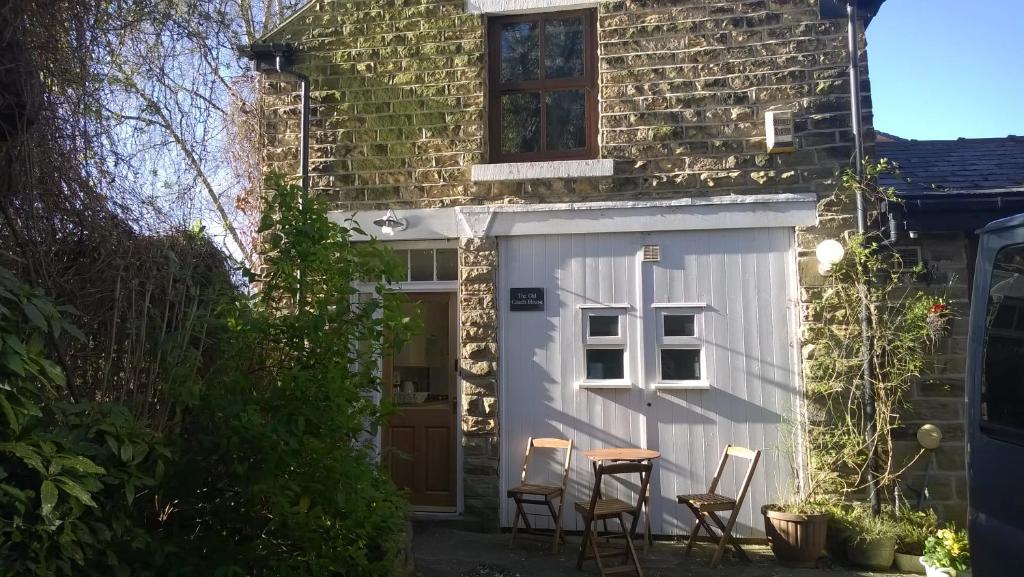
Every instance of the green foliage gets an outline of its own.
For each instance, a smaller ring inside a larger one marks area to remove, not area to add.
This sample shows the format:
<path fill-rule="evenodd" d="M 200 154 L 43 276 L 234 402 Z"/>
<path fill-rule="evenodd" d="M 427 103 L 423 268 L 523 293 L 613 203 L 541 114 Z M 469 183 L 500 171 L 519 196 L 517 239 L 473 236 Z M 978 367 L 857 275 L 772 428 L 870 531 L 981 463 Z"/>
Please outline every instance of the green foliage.
<path fill-rule="evenodd" d="M 131 567 L 138 567 L 152 540 L 139 526 L 140 512 L 136 498 L 156 485 L 167 453 L 154 435 L 134 421 L 125 409 L 114 404 L 68 403 L 63 371 L 47 355 L 45 342 L 63 333 L 80 334 L 60 314 L 72 310 L 56 308 L 47 298 L 18 281 L 9 271 L 0 268 L 0 574 L 49 576 L 72 575 L 128 575 Z"/>
<path fill-rule="evenodd" d="M 323 200 L 302 198 L 302 190 L 275 176 L 269 180 L 260 271 L 246 271 L 257 291 L 241 296 L 223 281 L 209 284 L 216 306 L 195 306 L 173 337 L 173 355 L 162 345 L 152 365 L 169 364 L 160 388 L 137 387 L 153 375 L 118 374 L 119 378 L 159 410 L 145 412 L 171 416 L 169 423 L 143 422 L 133 417 L 130 408 L 106 399 L 75 401 L 66 387 L 64 372 L 46 351 L 62 335 L 86 338 L 61 316 L 74 311 L 59 307 L 0 268 L 0 576 L 326 576 L 393 576 L 404 545 L 405 501 L 376 465 L 373 440 L 388 408 L 378 405 L 377 359 L 419 327 L 402 313 L 402 296 L 387 289 L 403 268 L 379 242 L 351 242 L 359 230 L 329 222 Z M 177 432 L 162 439 L 160 429 Z"/>
<path fill-rule="evenodd" d="M 792 514 L 811 515 L 826 513 L 830 511 L 831 503 L 819 500 L 800 498 L 795 498 L 780 504 L 770 505 L 765 507 L 773 510 Z"/>
<path fill-rule="evenodd" d="M 943 299 L 915 289 L 913 281 L 918 271 L 905 269 L 897 254 L 885 248 L 873 237 L 854 236 L 845 240 L 845 258 L 833 267 L 810 304 L 812 322 L 807 329 L 808 361 L 805 372 L 808 413 L 806 426 L 810 461 L 811 487 L 814 494 L 845 498 L 855 495 L 868 483 L 868 454 L 874 450 L 879 462 L 875 472 L 883 493 L 914 460 L 897 460 L 893 445 L 893 433 L 901 424 L 900 414 L 906 407 L 906 392 L 925 369 L 925 356 L 943 334 L 951 312 Z M 858 190 L 870 196 L 869 200 L 891 200 L 891 192 L 872 187 L 870 179 L 889 167 L 885 163 L 868 165 L 869 180 L 862 185 L 849 173 L 844 177 L 845 189 L 839 196 Z M 863 359 L 869 359 L 873 375 L 871 383 L 876 405 L 873 436 L 868 434 L 871 427 L 864 410 Z M 870 322 L 871 350 L 864 349 L 860 319 L 862 303 L 867 305 Z"/>
<path fill-rule="evenodd" d="M 970 556 L 967 535 L 964 530 L 957 530 L 954 526 L 937 531 L 926 540 L 923 557 L 926 563 L 930 566 L 938 568 L 952 568 L 959 573 L 970 569 Z"/>
<path fill-rule="evenodd" d="M 368 577 L 392 574 L 404 521 L 405 504 L 399 492 L 380 472 L 373 456 L 373 439 L 385 414 L 375 399 L 380 386 L 376 363 L 384 349 L 401 342 L 416 325 L 400 312 L 401 297 L 386 287 L 402 270 L 388 249 L 375 242 L 353 243 L 350 236 L 361 231 L 329 222 L 322 198 L 303 198 L 302 189 L 271 176 L 260 233 L 264 235 L 259 271 L 246 271 L 257 290 L 251 297 L 224 303 L 221 325 L 212 328 L 223 348 L 200 393 L 186 389 L 177 397 L 185 406 L 177 448 L 181 460 L 168 475 L 167 496 L 175 505 L 165 525 L 179 550 L 174 575 L 335 575 Z M 358 294 L 355 284 L 360 279 L 374 279 L 369 293 Z"/>
<path fill-rule="evenodd" d="M 938 527 L 938 520 L 934 511 L 916 511 L 906 507 L 902 507 L 894 513 L 893 520 L 896 532 L 898 552 L 919 556 L 923 554 L 923 549 L 928 538 L 935 533 Z"/>
<path fill-rule="evenodd" d="M 864 514 L 855 516 L 849 519 L 853 522 L 852 527 L 852 537 L 854 542 L 863 541 L 872 541 L 887 538 L 895 538 L 897 534 L 896 526 L 888 519 L 884 517 L 871 515 L 869 511 L 865 511 Z"/>
<path fill-rule="evenodd" d="M 863 541 L 891 537 L 897 537 L 899 528 L 891 515 L 873 516 L 868 505 L 861 503 L 834 503 L 827 508 L 830 515 L 829 531 L 843 536 L 850 541 Z"/>

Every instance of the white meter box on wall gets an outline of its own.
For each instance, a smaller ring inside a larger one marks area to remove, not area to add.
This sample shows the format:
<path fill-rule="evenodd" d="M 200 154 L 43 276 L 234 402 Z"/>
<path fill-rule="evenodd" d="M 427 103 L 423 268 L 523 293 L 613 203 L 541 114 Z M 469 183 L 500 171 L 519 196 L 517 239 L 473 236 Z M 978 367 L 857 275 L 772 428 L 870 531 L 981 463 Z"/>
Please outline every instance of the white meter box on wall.
<path fill-rule="evenodd" d="M 791 152 L 795 151 L 793 112 L 783 109 L 782 111 L 769 111 L 765 113 L 767 152 L 772 153 Z"/>

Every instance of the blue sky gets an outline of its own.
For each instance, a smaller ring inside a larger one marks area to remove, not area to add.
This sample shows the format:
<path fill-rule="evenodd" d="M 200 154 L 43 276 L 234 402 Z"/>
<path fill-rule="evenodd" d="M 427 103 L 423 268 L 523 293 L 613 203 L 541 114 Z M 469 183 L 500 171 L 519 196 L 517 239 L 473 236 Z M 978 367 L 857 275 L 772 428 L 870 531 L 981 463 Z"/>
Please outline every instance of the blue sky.
<path fill-rule="evenodd" d="M 954 139 L 958 137 L 1003 137 L 1009 134 L 1024 135 L 1024 14 L 1021 10 L 1024 0 L 888 0 L 868 28 L 868 53 L 875 128 L 904 138 L 925 139 Z"/>

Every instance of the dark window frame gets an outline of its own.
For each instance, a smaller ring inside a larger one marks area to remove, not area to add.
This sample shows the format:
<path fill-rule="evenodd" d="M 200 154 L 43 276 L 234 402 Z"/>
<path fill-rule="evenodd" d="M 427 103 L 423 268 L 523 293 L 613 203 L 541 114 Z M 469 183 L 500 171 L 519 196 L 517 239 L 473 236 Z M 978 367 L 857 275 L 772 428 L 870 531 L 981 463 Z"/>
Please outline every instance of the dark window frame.
<path fill-rule="evenodd" d="M 992 308 L 994 304 L 992 292 L 995 286 L 994 281 L 995 274 L 999 259 L 1003 253 L 1011 250 L 1018 251 L 1024 250 L 1024 244 L 1011 244 L 999 248 L 993 260 L 986 301 L 986 313 L 984 337 L 984 348 L 982 352 L 981 361 L 982 380 L 985 385 L 982 390 L 977 392 L 981 395 L 978 401 L 983 407 L 992 401 L 988 376 L 990 346 L 993 338 L 1013 338 L 1013 326 L 1009 329 L 1001 329 L 993 326 L 995 319 Z M 1017 445 L 1024 446 L 1024 426 L 991 420 L 988 411 L 980 410 L 978 425 L 981 433 L 990 438 Z M 1021 310 L 1017 310 L 1016 315 L 1024 314 Z M 1023 310 L 1024 307 L 1016 307 Z"/>
<path fill-rule="evenodd" d="M 488 20 L 488 101 L 489 161 L 494 163 L 594 159 L 598 157 L 598 110 L 597 18 L 595 9 L 585 9 L 493 17 Z M 583 77 L 571 78 L 544 79 L 544 26 L 547 21 L 561 19 L 583 16 L 584 72 Z M 539 47 L 538 54 L 540 62 L 537 80 L 504 83 L 500 83 L 500 25 L 512 22 L 538 22 Z M 585 124 L 585 146 L 580 149 L 547 151 L 546 96 L 548 92 L 581 88 L 584 92 Z M 501 149 L 502 138 L 500 100 L 502 95 L 540 92 L 539 150 L 525 153 L 503 153 Z"/>

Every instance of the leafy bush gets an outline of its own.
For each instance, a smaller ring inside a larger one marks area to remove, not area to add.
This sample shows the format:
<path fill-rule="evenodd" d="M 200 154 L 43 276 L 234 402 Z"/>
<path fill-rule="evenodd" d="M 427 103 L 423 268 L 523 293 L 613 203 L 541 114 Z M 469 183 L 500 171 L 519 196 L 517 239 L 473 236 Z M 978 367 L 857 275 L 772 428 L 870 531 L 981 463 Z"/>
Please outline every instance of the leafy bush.
<path fill-rule="evenodd" d="M 938 568 L 952 568 L 958 573 L 970 570 L 970 557 L 968 541 L 966 532 L 951 526 L 937 531 L 926 540 L 924 551 L 924 561 L 930 566 Z"/>
<path fill-rule="evenodd" d="M 127 575 L 131 567 L 141 566 L 152 541 L 142 526 L 142 513 L 137 498 L 157 484 L 167 453 L 155 435 L 135 421 L 125 409 L 114 404 L 68 403 L 63 370 L 46 355 L 46 342 L 64 332 L 78 334 L 57 309 L 48 299 L 18 281 L 9 271 L 0 268 L 0 572 L 4 575 Z"/>
<path fill-rule="evenodd" d="M 872 515 L 869 505 L 862 503 L 837 502 L 827 506 L 830 515 L 829 526 L 829 532 L 834 533 L 837 538 L 845 542 L 869 540 L 888 537 L 895 537 L 897 533 L 896 524 L 890 515 L 876 516 Z"/>
<path fill-rule="evenodd" d="M 919 556 L 923 554 L 923 549 L 928 538 L 935 533 L 938 526 L 938 520 L 934 511 L 916 511 L 904 507 L 896 511 L 894 519 L 897 541 L 897 551 L 902 553 Z"/>
<path fill-rule="evenodd" d="M 388 290 L 387 283 L 401 272 L 400 264 L 377 242 L 352 243 L 350 229 L 330 222 L 322 198 L 302 198 L 302 190 L 273 176 L 260 229 L 265 241 L 260 254 L 262 270 L 247 272 L 258 291 L 249 298 L 226 302 L 221 312 L 221 325 L 213 328 L 223 351 L 198 396 L 191 390 L 179 391 L 184 410 L 176 452 L 181 457 L 166 489 L 175 505 L 167 524 L 179 551 L 175 575 L 346 575 L 366 577 L 392 574 L 398 537 L 404 528 L 404 499 L 375 463 L 373 438 L 384 416 L 376 396 L 380 386 L 376 360 L 390 344 L 400 342 L 415 324 L 400 312 L 401 296 Z M 354 283 L 359 279 L 374 279 L 368 293 L 358 294 Z"/>
<path fill-rule="evenodd" d="M 185 332 L 170 336 L 181 351 L 152 360 L 168 378 L 146 398 L 144 414 L 172 415 L 163 438 L 154 424 L 136 419 L 128 408 L 105 399 L 76 400 L 66 386 L 64 370 L 47 353 L 64 333 L 86 338 L 61 316 L 68 313 L 0 268 L 0 576 L 243 576 L 260 577 L 323 576 L 383 577 L 395 575 L 403 544 L 405 501 L 376 463 L 374 439 L 388 409 L 379 404 L 378 358 L 418 326 L 401 312 L 402 297 L 386 288 L 403 270 L 390 251 L 375 241 L 354 243 L 350 237 L 363 232 L 330 222 L 322 199 L 302 199 L 302 190 L 276 177 L 269 180 L 260 271 L 246 271 L 257 292 L 242 296 L 223 283 L 218 307 L 194 307 Z M 359 293 L 358 279 L 372 279 Z M 117 376 L 134 386 L 131 373 Z"/>

